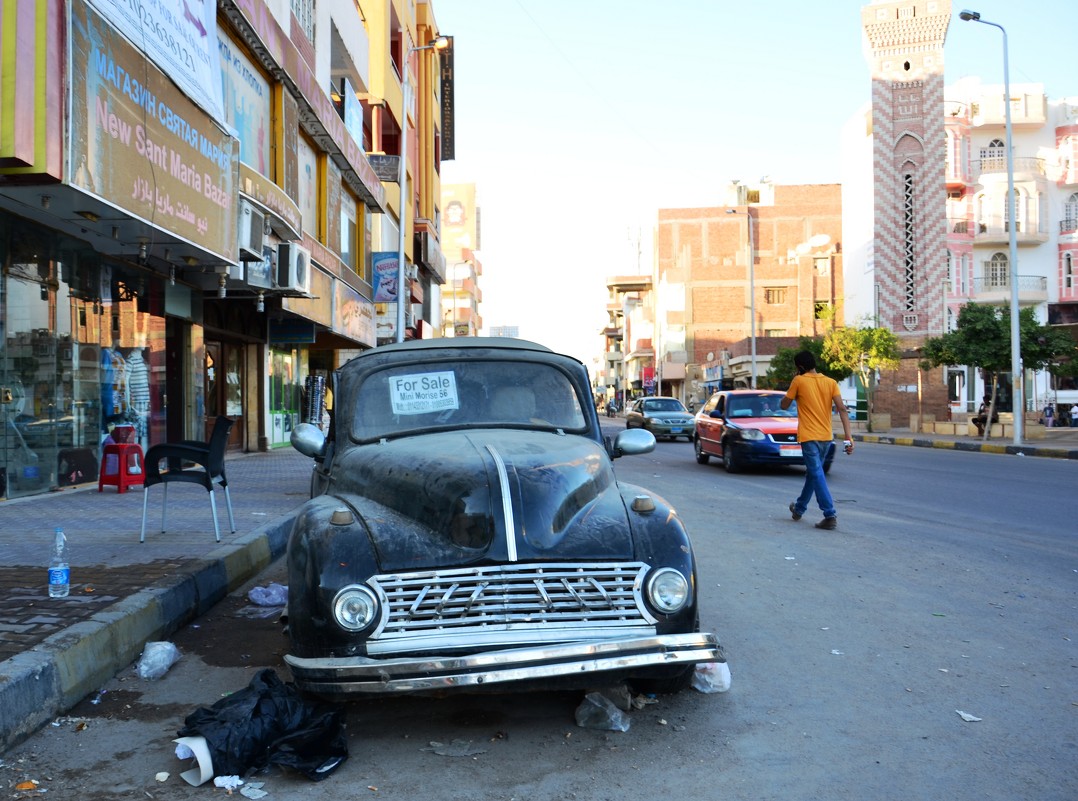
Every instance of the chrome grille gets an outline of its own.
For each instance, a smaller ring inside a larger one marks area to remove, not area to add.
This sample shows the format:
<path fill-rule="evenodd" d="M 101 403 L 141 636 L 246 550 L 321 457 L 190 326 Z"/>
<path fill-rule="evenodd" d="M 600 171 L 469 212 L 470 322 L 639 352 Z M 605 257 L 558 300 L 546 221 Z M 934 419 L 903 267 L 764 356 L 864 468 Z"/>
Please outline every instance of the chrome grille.
<path fill-rule="evenodd" d="M 382 624 L 367 642 L 371 653 L 497 644 L 503 645 L 562 641 L 584 637 L 609 637 L 654 630 L 655 619 L 647 612 L 642 600 L 642 587 L 648 564 L 634 563 L 516 564 L 374 576 L 368 583 L 382 598 Z"/>
<path fill-rule="evenodd" d="M 796 433 L 776 433 L 770 435 L 772 440 L 779 443 L 797 443 L 797 437 Z"/>

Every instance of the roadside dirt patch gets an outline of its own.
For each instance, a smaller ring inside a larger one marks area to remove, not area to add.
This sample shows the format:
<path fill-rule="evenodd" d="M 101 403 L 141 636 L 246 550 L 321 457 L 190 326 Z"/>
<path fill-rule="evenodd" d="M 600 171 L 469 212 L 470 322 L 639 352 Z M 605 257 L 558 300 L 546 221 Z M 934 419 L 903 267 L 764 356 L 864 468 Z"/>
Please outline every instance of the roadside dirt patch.
<path fill-rule="evenodd" d="M 282 621 L 283 607 L 260 607 L 250 603 L 245 594 L 236 592 L 229 595 L 194 623 L 177 632 L 172 640 L 183 653 L 197 654 L 205 663 L 218 667 L 281 667 L 289 646 L 285 625 Z M 237 637 L 237 619 L 242 625 L 242 636 Z"/>

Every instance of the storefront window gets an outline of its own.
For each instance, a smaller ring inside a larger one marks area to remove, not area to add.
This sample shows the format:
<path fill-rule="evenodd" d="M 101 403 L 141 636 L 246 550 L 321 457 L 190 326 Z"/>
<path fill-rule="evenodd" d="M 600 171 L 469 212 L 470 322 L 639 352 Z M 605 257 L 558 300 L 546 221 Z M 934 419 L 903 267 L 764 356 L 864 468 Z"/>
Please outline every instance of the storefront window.
<path fill-rule="evenodd" d="M 129 426 L 130 441 L 145 447 L 164 438 L 164 317 L 150 311 L 161 304 L 160 288 L 135 269 L 104 263 L 85 244 L 11 217 L 0 228 L 0 261 L 7 265 L 0 283 L 0 452 L 0 496 L 15 497 L 97 480 L 101 451 L 117 425 Z"/>
<path fill-rule="evenodd" d="M 228 349 L 226 357 L 227 362 L 223 378 L 225 382 L 225 397 L 226 407 L 225 414 L 231 418 L 236 419 L 243 415 L 242 389 L 242 351 L 236 348 Z"/>
<path fill-rule="evenodd" d="M 301 402 L 301 389 L 298 377 L 298 353 L 294 350 L 283 350 L 275 349 L 271 351 L 269 363 L 270 383 L 270 424 L 268 433 L 270 447 L 281 447 L 289 444 L 292 430 L 299 421 Z"/>
<path fill-rule="evenodd" d="M 359 267 L 361 263 L 357 258 L 356 250 L 358 239 L 357 210 L 357 203 L 355 197 L 346 189 L 341 191 L 341 230 L 340 255 L 342 262 L 354 271 L 359 272 Z"/>

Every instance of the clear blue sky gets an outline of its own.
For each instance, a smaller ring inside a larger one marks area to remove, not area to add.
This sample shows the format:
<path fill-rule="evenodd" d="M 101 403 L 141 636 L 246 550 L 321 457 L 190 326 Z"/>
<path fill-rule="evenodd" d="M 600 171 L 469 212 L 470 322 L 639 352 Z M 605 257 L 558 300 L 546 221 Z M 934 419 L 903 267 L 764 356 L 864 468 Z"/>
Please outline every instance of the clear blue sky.
<path fill-rule="evenodd" d="M 652 226 L 659 208 L 717 205 L 729 180 L 755 181 L 765 175 L 782 184 L 839 182 L 839 129 L 869 99 L 870 78 L 862 47 L 859 0 L 738 0 L 431 0 L 438 26 L 455 43 L 456 159 L 443 165 L 444 182 L 476 182 L 482 211 L 483 317 L 486 325 L 519 325 L 521 335 L 581 358 L 590 368 L 601 347 L 598 333 L 605 323 L 605 277 L 651 270 L 650 251 L 637 259 L 629 231 Z M 947 83 L 975 74 L 986 83 L 1002 83 L 1002 36 L 997 28 L 958 20 L 958 11 L 968 7 L 1008 29 L 1011 82 L 1042 82 L 1051 98 L 1078 96 L 1078 73 L 1071 67 L 1078 24 L 1078 0 L 988 0 L 966 4 L 956 0 L 945 52 Z"/>

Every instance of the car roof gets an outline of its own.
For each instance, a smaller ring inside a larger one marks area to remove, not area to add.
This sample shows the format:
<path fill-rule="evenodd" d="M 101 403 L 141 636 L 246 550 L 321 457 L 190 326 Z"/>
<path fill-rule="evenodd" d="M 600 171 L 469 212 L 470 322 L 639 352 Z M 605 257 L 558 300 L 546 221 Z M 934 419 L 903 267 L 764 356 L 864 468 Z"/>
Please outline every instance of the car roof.
<path fill-rule="evenodd" d="M 584 366 L 580 360 L 572 356 L 558 353 L 545 346 L 531 341 L 506 337 L 471 337 L 443 338 L 415 340 L 383 345 L 363 351 L 338 368 L 335 372 L 342 375 L 373 369 L 379 365 L 410 361 L 428 361 L 440 358 L 503 358 L 551 363 L 559 361 L 570 370 Z"/>
<path fill-rule="evenodd" d="M 773 395 L 782 396 L 786 393 L 777 390 L 757 389 L 741 389 L 737 390 L 724 390 L 714 394 L 723 394 L 731 396 L 739 396 L 750 395 L 754 396 L 767 395 Z"/>
<path fill-rule="evenodd" d="M 552 353 L 551 349 L 538 343 L 523 339 L 508 337 L 457 337 L 449 338 L 443 337 L 439 338 L 410 340 L 404 342 L 381 345 L 374 350 L 384 353 L 396 351 L 419 351 L 450 348 L 468 349 L 473 348 L 505 348 Z"/>

